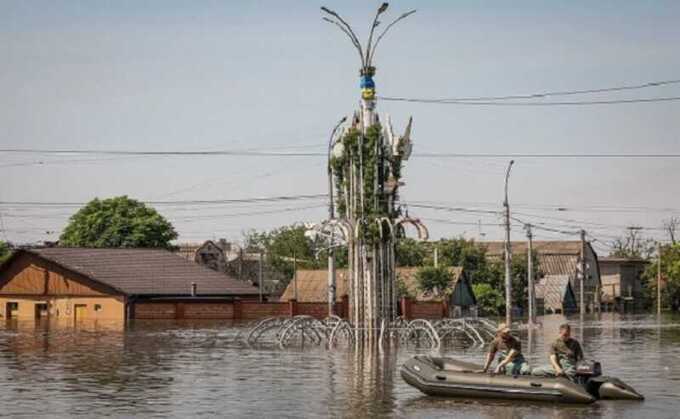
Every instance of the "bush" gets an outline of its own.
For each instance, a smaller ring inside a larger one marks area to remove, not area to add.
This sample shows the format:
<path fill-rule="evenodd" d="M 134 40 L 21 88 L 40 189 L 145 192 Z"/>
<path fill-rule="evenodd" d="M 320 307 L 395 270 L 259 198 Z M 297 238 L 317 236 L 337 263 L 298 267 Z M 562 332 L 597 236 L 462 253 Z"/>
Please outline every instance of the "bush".
<path fill-rule="evenodd" d="M 485 283 L 473 284 L 473 288 L 477 301 L 479 314 L 483 316 L 491 316 L 500 315 L 504 311 L 505 303 L 503 293 L 494 288 L 490 285 Z"/>
<path fill-rule="evenodd" d="M 451 270 L 446 267 L 437 267 L 428 266 L 419 269 L 416 273 L 416 277 L 419 288 L 423 291 L 434 293 L 443 293 L 449 286 L 453 278 Z"/>

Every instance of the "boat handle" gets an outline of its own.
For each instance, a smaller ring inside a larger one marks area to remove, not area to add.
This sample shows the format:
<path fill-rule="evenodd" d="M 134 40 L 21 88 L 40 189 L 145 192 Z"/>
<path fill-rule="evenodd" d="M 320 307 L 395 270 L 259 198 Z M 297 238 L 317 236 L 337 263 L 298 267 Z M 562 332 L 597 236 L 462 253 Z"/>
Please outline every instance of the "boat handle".
<path fill-rule="evenodd" d="M 540 383 L 531 382 L 530 385 L 533 387 L 542 387 L 542 384 Z"/>
<path fill-rule="evenodd" d="M 446 380 L 446 377 L 445 376 L 437 375 L 436 374 L 436 378 L 439 380 Z"/>

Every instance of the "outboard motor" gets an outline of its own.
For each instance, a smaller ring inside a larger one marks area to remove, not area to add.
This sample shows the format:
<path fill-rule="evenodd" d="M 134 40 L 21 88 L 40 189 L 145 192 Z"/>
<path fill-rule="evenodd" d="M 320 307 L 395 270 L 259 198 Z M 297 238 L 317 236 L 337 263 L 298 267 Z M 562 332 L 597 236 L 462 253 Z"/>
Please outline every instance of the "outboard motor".
<path fill-rule="evenodd" d="M 645 398 L 631 387 L 618 378 L 602 376 L 602 368 L 600 363 L 596 361 L 591 360 L 579 363 L 576 367 L 576 382 L 584 386 L 591 395 L 599 399 L 613 399 L 642 400 Z"/>
<path fill-rule="evenodd" d="M 593 360 L 586 360 L 588 361 L 583 361 L 577 364 L 576 369 L 576 382 L 585 385 L 592 377 L 598 377 L 602 375 L 602 370 L 601 363 Z"/>

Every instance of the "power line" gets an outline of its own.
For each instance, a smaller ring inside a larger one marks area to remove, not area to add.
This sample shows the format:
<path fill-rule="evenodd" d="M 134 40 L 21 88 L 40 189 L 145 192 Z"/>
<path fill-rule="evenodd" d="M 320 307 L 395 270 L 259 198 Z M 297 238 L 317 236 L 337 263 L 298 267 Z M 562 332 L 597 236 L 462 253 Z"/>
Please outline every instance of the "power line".
<path fill-rule="evenodd" d="M 415 204 L 409 203 L 405 205 L 409 207 L 428 209 L 439 210 L 449 212 L 464 212 L 473 213 L 490 214 L 499 215 L 502 213 L 499 211 L 486 210 L 456 207 L 449 207 L 443 206 L 429 205 Z"/>
<path fill-rule="evenodd" d="M 442 152 L 438 153 L 423 153 L 413 154 L 417 157 L 432 158 L 624 158 L 633 159 L 680 158 L 680 153 L 455 153 Z"/>
<path fill-rule="evenodd" d="M 10 148 L 6 149 L 0 149 L 0 152 L 5 153 L 42 154 L 52 154 L 56 155 L 67 154 L 71 155 L 75 154 L 80 155 L 114 155 L 137 156 L 247 156 L 270 157 L 298 157 L 325 156 L 326 154 L 322 152 L 296 152 L 259 151 L 239 150 L 225 150 L 169 151 L 145 150 L 140 151 L 130 150 L 104 150 L 82 149 L 61 149 Z M 41 162 L 29 162 L 32 164 L 41 164 Z"/>
<path fill-rule="evenodd" d="M 562 91 L 551 91 L 528 94 L 520 95 L 492 96 L 463 97 L 455 98 L 447 98 L 435 99 L 441 101 L 453 101 L 458 102 L 514 100 L 527 99 L 538 99 L 553 96 L 562 96 L 603 93 L 636 90 L 680 83 L 680 80 L 668 80 L 666 81 L 658 81 L 639 84 L 600 88 Z M 396 100 L 392 97 L 378 97 L 382 100 Z"/>
<path fill-rule="evenodd" d="M 325 157 L 327 153 L 317 152 L 272 152 L 260 151 L 254 152 L 225 150 L 187 151 L 177 150 L 171 151 L 129 150 L 77 150 L 55 149 L 38 149 L 28 148 L 22 149 L 14 148 L 12 149 L 0 149 L 0 153 L 49 154 L 115 155 L 136 156 L 187 156 L 191 157 L 212 156 L 236 156 L 265 157 Z M 486 159 L 501 158 L 602 158 L 633 159 L 680 158 L 680 153 L 461 153 L 439 152 L 428 152 L 426 153 L 414 153 L 414 157 L 427 158 L 482 158 Z M 30 162 L 27 164 L 48 164 L 52 162 Z"/>
<path fill-rule="evenodd" d="M 284 196 L 264 197 L 233 199 L 209 200 L 190 200 L 168 201 L 141 201 L 149 205 L 204 205 L 227 204 L 266 202 L 290 201 L 327 198 L 327 194 L 310 194 L 308 195 L 298 195 Z M 87 204 L 87 202 L 57 202 L 35 201 L 0 201 L 0 205 L 7 206 L 63 207 L 81 206 Z"/>
<path fill-rule="evenodd" d="M 183 217 L 171 218 L 170 221 L 176 221 L 187 222 L 204 220 L 209 219 L 217 219 L 226 218 L 270 214 L 276 214 L 286 212 L 294 212 L 320 208 L 326 208 L 326 204 L 322 205 L 318 205 L 301 207 L 293 207 L 281 208 L 273 210 L 257 211 L 223 214 L 215 214 Z"/>
<path fill-rule="evenodd" d="M 604 100 L 582 101 L 546 102 L 521 102 L 517 103 L 513 102 L 480 102 L 451 101 L 436 99 L 402 98 L 381 98 L 382 100 L 391 101 L 396 101 L 414 103 L 437 104 L 456 105 L 479 106 L 494 106 L 517 107 L 525 107 L 566 106 L 580 106 L 603 105 L 629 104 L 642 103 L 651 103 L 680 101 L 680 96 L 672 97 L 643 98 L 633 99 L 618 99 Z"/>

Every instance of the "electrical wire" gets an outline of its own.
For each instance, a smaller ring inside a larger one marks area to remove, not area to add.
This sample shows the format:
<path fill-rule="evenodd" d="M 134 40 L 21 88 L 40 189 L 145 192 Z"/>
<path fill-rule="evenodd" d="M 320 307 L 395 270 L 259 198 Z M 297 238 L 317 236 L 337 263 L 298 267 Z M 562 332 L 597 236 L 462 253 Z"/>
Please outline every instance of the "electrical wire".
<path fill-rule="evenodd" d="M 327 198 L 327 194 L 310 194 L 306 195 L 295 195 L 285 196 L 263 197 L 235 199 L 207 200 L 189 200 L 167 201 L 143 201 L 144 204 L 161 206 L 166 205 L 207 205 L 224 204 L 222 205 L 245 203 L 270 202 L 305 200 Z M 81 206 L 87 204 L 86 202 L 57 202 L 35 201 L 0 201 L 0 205 L 9 206 L 62 207 L 68 207 Z"/>
<path fill-rule="evenodd" d="M 658 87 L 666 85 L 679 84 L 680 80 L 667 80 L 665 81 L 658 81 L 632 85 L 628 85 L 600 88 L 562 91 L 551 91 L 528 94 L 520 95 L 494 96 L 461 97 L 457 98 L 447 98 L 435 99 L 441 101 L 453 101 L 460 102 L 483 101 L 517 100 L 526 99 L 538 99 L 553 96 L 564 96 L 590 94 L 616 92 L 643 89 L 647 88 Z M 377 97 L 383 100 L 395 100 L 391 97 Z"/>
<path fill-rule="evenodd" d="M 510 102 L 481 102 L 445 101 L 434 99 L 398 98 L 387 98 L 383 97 L 381 100 L 413 103 L 436 104 L 456 105 L 477 106 L 522 107 L 536 107 L 559 106 L 580 106 L 603 105 L 629 104 L 642 103 L 652 103 L 680 101 L 680 96 L 674 97 L 641 98 L 635 99 L 624 99 L 604 100 L 561 102 L 522 102 L 518 103 Z"/>
<path fill-rule="evenodd" d="M 50 154 L 114 155 L 133 156 L 187 156 L 191 157 L 212 156 L 225 156 L 274 157 L 326 157 L 327 153 L 319 152 L 283 152 L 220 150 L 200 151 L 183 151 L 117 150 L 78 150 L 56 149 L 14 148 L 0 149 L 1 153 Z M 485 159 L 506 158 L 604 158 L 629 159 L 655 159 L 659 158 L 668 159 L 680 158 L 680 153 L 461 153 L 439 152 L 429 152 L 425 153 L 414 153 L 413 157 L 424 158 L 481 158 Z M 44 162 L 30 162 L 26 164 L 47 164 Z"/>

